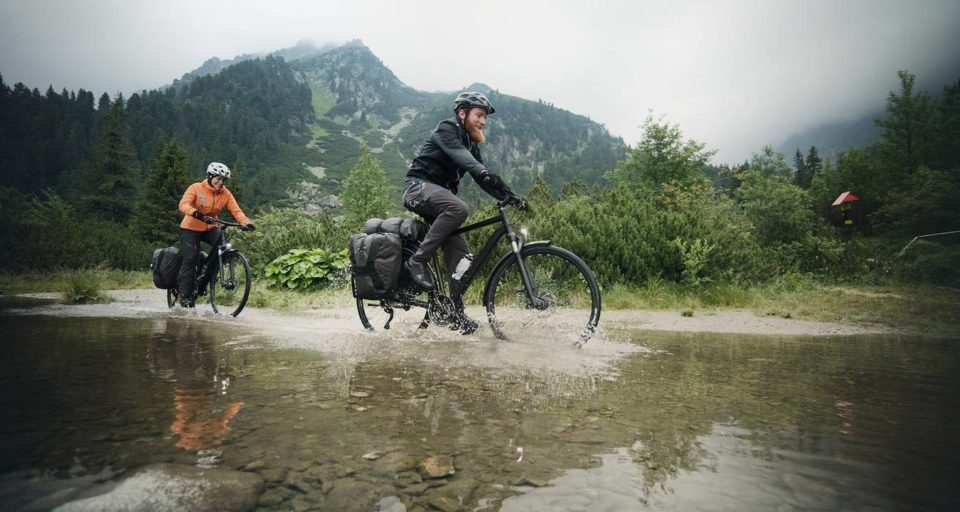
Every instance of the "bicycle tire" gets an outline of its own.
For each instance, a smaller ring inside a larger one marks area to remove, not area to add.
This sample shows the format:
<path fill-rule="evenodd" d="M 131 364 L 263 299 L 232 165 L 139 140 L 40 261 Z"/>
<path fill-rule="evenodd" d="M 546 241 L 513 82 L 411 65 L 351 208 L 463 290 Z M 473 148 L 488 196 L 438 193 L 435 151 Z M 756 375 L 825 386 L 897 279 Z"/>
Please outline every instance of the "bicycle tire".
<path fill-rule="evenodd" d="M 542 299 L 542 308 L 535 307 L 527 297 L 515 255 L 502 260 L 494 270 L 484 293 L 484 303 L 493 333 L 498 339 L 515 341 L 536 338 L 555 345 L 557 340 L 579 348 L 593 336 L 600 318 L 601 304 L 600 288 L 593 273 L 582 259 L 571 252 L 560 247 L 545 245 L 530 245 L 522 248 L 520 253 L 532 278 L 536 297 Z"/>
<path fill-rule="evenodd" d="M 356 301 L 358 314 L 362 324 L 367 331 L 378 332 L 389 330 L 394 331 L 409 331 L 420 327 L 427 319 L 427 311 L 423 308 L 405 301 L 393 299 L 358 299 Z"/>
<path fill-rule="evenodd" d="M 400 292 L 393 297 L 382 299 L 356 299 L 356 304 L 358 315 L 363 326 L 367 331 L 374 332 L 389 330 L 409 330 L 422 327 L 429 323 L 429 311 L 424 307 L 412 303 L 418 301 L 425 304 L 430 299 L 425 299 L 410 281 L 409 274 L 406 270 L 402 268 L 400 280 Z M 404 262 L 415 252 L 415 248 L 409 247 L 404 247 Z M 435 266 L 431 264 L 431 270 L 436 283 L 441 275 L 436 271 Z M 351 287 L 356 297 L 355 282 L 351 278 Z"/>
<path fill-rule="evenodd" d="M 248 300 L 251 286 L 250 264 L 244 255 L 238 252 L 230 252 L 222 256 L 221 266 L 209 284 L 210 302 L 214 312 L 228 314 L 235 317 L 240 314 Z"/>

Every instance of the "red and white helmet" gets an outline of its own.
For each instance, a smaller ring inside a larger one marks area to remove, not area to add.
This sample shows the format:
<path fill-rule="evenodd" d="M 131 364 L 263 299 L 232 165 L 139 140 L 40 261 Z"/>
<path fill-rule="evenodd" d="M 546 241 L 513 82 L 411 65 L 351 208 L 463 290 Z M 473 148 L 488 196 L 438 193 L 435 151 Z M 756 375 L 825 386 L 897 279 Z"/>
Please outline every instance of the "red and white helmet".
<path fill-rule="evenodd" d="M 213 162 L 208 165 L 207 169 L 207 173 L 208 177 L 219 176 L 225 179 L 229 179 L 231 176 L 231 172 L 230 168 L 226 165 L 222 163 L 217 162 Z"/>

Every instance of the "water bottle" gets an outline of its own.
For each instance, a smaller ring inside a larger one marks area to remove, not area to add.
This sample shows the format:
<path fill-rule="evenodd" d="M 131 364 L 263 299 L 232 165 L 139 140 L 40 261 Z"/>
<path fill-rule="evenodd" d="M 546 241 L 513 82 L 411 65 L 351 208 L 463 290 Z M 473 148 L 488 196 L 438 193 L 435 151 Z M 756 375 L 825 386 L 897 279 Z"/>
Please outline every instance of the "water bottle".
<path fill-rule="evenodd" d="M 453 275 L 453 279 L 458 281 L 461 279 L 472 263 L 472 255 L 468 254 L 461 259 L 457 265 L 455 271 Z"/>

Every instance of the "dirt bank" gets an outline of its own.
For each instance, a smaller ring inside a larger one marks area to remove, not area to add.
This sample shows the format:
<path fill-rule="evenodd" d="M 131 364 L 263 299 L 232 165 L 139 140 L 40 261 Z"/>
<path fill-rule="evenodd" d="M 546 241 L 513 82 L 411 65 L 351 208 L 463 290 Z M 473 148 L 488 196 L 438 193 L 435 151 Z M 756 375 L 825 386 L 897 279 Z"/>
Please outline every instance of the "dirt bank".
<path fill-rule="evenodd" d="M 662 331 L 768 335 L 828 336 L 895 333 L 895 329 L 883 326 L 863 326 L 766 316 L 758 316 L 749 311 L 735 310 L 697 311 L 691 316 L 686 316 L 674 311 L 627 310 L 606 310 L 602 313 L 601 326 Z M 78 311 L 76 306 L 50 306 L 52 314 L 75 314 L 95 316 L 140 316 L 166 311 L 163 292 L 155 289 L 137 289 L 133 290 L 112 290 L 107 292 L 116 302 Z M 262 327 L 279 321 L 294 322 L 308 320 L 323 321 L 324 327 L 347 331 L 362 330 L 352 305 L 346 303 L 343 307 L 299 312 L 280 312 L 249 307 L 236 319 L 230 319 L 252 327 Z M 58 299 L 61 295 L 54 293 L 23 294 L 22 297 Z M 475 318 L 484 318 L 480 308 L 474 308 Z"/>

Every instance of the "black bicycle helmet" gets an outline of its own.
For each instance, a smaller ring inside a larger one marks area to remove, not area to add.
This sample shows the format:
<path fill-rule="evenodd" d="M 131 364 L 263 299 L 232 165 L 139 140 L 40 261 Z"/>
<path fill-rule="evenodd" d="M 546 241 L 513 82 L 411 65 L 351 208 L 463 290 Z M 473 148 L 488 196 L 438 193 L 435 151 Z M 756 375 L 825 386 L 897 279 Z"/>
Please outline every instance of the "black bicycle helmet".
<path fill-rule="evenodd" d="M 457 112 L 461 108 L 467 108 L 482 107 L 486 109 L 488 115 L 492 114 L 496 111 L 485 95 L 479 92 L 464 92 L 459 94 L 454 103 L 454 112 Z"/>

